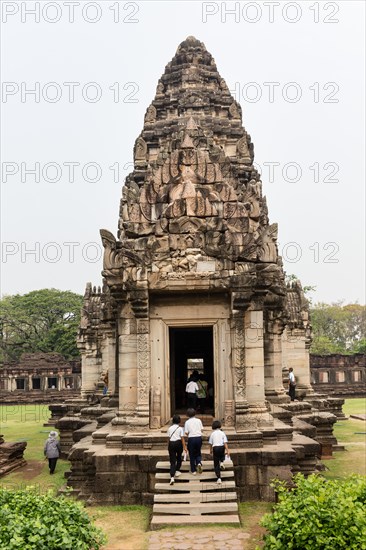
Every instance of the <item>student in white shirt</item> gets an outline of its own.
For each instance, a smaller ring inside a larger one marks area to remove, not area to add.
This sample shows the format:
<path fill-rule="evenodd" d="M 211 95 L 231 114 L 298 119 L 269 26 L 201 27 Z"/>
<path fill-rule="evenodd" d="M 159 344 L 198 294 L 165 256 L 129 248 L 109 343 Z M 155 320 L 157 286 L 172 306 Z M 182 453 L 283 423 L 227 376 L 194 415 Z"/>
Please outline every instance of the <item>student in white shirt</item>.
<path fill-rule="evenodd" d="M 203 426 L 201 420 L 195 417 L 196 411 L 190 407 L 187 411 L 188 420 L 185 422 L 184 431 L 188 438 L 188 449 L 190 461 L 191 473 L 195 476 L 197 470 L 199 474 L 202 473 L 202 458 L 201 454 Z"/>
<path fill-rule="evenodd" d="M 188 381 L 186 385 L 187 401 L 187 407 L 189 408 L 193 408 L 195 409 L 197 405 L 197 392 L 199 391 L 199 387 L 195 378 L 195 377 L 191 376 Z"/>
<path fill-rule="evenodd" d="M 187 453 L 187 449 L 184 437 L 184 432 L 182 427 L 180 427 L 180 422 L 181 420 L 179 415 L 174 415 L 172 419 L 172 424 L 169 428 L 167 432 L 169 439 L 168 448 L 170 464 L 170 485 L 173 485 L 175 480 L 174 477 L 179 477 L 181 474 L 180 470 L 182 462 L 182 454 L 183 450 Z"/>
<path fill-rule="evenodd" d="M 225 454 L 229 456 L 228 442 L 226 434 L 221 430 L 221 423 L 219 420 L 215 420 L 212 425 L 212 432 L 209 438 L 209 444 L 211 448 L 211 452 L 213 455 L 214 467 L 215 473 L 217 477 L 217 483 L 222 483 L 221 478 L 221 469 L 225 469 L 224 462 L 225 458 Z"/>

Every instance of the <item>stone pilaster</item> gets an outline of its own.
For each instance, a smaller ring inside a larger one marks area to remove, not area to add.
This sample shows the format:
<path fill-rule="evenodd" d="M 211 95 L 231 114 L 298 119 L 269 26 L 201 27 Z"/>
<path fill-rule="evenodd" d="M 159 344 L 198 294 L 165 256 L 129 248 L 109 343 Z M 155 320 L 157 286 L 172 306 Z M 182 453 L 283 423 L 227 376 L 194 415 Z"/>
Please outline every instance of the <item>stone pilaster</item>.
<path fill-rule="evenodd" d="M 231 333 L 232 339 L 232 364 L 234 391 L 235 409 L 235 425 L 237 430 L 240 431 L 245 430 L 246 426 L 246 421 L 245 421 L 248 409 L 248 406 L 246 398 L 246 381 L 245 358 L 245 344 L 244 321 L 244 316 L 243 311 L 236 311 L 232 317 L 232 329 Z"/>
<path fill-rule="evenodd" d="M 266 318 L 264 334 L 264 365 L 265 387 L 265 395 L 267 399 L 273 403 L 287 402 L 289 399 L 283 386 L 282 361 L 282 335 L 284 328 L 284 324 L 279 317 L 275 317 L 274 312 L 266 311 L 265 319 Z"/>
<path fill-rule="evenodd" d="M 136 291 L 130 293 L 129 314 L 129 318 L 123 317 L 121 321 L 122 328 L 119 347 L 119 412 L 113 422 L 115 424 L 125 424 L 132 428 L 135 426 L 149 428 L 149 422 L 150 356 L 149 324 L 148 315 L 148 296 L 146 291 Z M 127 305 L 125 309 L 127 313 Z"/>
<path fill-rule="evenodd" d="M 263 317 L 263 309 L 259 309 L 257 305 L 253 304 L 253 309 L 246 310 L 245 315 L 245 359 L 246 381 L 246 397 L 249 408 L 249 423 L 256 427 L 272 425 L 272 419 L 268 412 L 265 400 L 264 361 Z"/>
<path fill-rule="evenodd" d="M 108 394 L 113 397 L 116 393 L 116 336 L 114 328 L 109 330 L 105 330 L 103 334 L 101 346 L 102 354 L 102 371 L 108 374 Z"/>
<path fill-rule="evenodd" d="M 138 394 L 137 413 L 140 420 L 139 425 L 149 425 L 149 402 L 150 380 L 150 344 L 149 321 L 145 319 L 137 319 L 137 378 Z"/>
<path fill-rule="evenodd" d="M 126 305 L 122 310 L 120 322 L 120 331 L 118 351 L 119 379 L 119 411 L 117 417 L 113 423 L 116 424 L 129 424 L 132 420 L 136 412 L 137 402 L 137 344 L 136 321 L 130 314 L 127 319 Z"/>
<path fill-rule="evenodd" d="M 100 377 L 101 367 L 101 358 L 96 346 L 92 345 L 82 356 L 82 398 L 92 394 L 96 392 L 96 385 Z"/>

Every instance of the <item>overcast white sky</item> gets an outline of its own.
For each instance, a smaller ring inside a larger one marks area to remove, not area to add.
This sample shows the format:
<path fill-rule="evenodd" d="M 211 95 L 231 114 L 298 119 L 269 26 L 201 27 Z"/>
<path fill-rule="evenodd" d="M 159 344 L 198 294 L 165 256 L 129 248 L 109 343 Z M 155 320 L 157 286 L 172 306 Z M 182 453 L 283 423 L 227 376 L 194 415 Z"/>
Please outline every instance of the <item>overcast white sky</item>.
<path fill-rule="evenodd" d="M 316 285 L 315 301 L 365 302 L 364 184 L 365 6 L 364 1 L 301 2 L 85 2 L 81 0 L 73 2 L 1 2 L 2 16 L 2 162 L 1 294 L 23 293 L 48 286 L 83 293 L 87 280 L 100 285 L 102 264 L 99 228 L 106 228 L 116 233 L 122 184 L 131 167 L 133 145 L 142 128 L 145 111 L 154 96 L 158 80 L 182 40 L 191 34 L 202 40 L 215 59 L 220 73 L 243 108 L 243 122 L 254 143 L 256 163 L 261 167 L 264 193 L 267 197 L 270 220 L 279 224 L 279 246 L 287 273 L 297 274 L 304 284 Z"/>

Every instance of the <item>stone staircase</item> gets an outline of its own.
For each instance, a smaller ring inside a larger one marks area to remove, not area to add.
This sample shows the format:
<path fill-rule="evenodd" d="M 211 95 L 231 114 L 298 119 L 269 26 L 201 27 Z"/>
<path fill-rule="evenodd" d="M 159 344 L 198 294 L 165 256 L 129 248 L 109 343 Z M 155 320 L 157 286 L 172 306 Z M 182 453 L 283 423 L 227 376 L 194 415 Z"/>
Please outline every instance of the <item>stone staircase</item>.
<path fill-rule="evenodd" d="M 175 481 L 174 485 L 170 485 L 169 461 L 162 461 L 157 463 L 157 471 L 155 475 L 156 480 L 153 510 L 153 516 L 151 522 L 151 529 L 167 525 L 177 524 L 181 525 L 194 524 L 228 523 L 234 525 L 240 525 L 237 498 L 232 461 L 225 461 L 225 470 L 221 472 L 222 484 L 217 484 L 212 461 L 203 461 L 203 473 L 194 475 L 189 472 L 189 461 L 182 463 L 181 474 Z"/>

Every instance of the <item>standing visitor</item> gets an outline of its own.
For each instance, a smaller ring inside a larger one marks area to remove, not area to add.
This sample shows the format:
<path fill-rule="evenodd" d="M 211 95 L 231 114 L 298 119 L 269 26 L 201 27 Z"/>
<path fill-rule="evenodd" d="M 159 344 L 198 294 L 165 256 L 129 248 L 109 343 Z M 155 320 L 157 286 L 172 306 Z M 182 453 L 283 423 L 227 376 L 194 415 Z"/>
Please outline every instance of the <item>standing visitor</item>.
<path fill-rule="evenodd" d="M 201 455 L 203 426 L 201 420 L 195 417 L 196 411 L 192 408 L 187 410 L 188 419 L 185 423 L 184 431 L 188 438 L 188 449 L 190 461 L 191 473 L 194 475 L 196 475 L 197 470 L 200 475 L 202 472 L 202 459 Z"/>
<path fill-rule="evenodd" d="M 44 448 L 44 456 L 48 459 L 50 474 L 53 474 L 55 470 L 56 464 L 61 452 L 59 440 L 57 439 L 57 435 L 58 435 L 56 431 L 50 431 L 48 438 L 45 443 Z"/>
<path fill-rule="evenodd" d="M 221 430 L 221 423 L 219 420 L 215 420 L 212 425 L 212 432 L 209 438 L 209 444 L 211 448 L 211 454 L 213 454 L 214 469 L 217 479 L 217 483 L 220 484 L 222 483 L 221 476 L 221 470 L 225 469 L 224 461 L 225 459 L 225 455 L 229 455 L 228 442 L 226 434 Z"/>
<path fill-rule="evenodd" d="M 199 378 L 197 382 L 198 388 L 197 394 L 198 404 L 198 409 L 201 414 L 204 414 L 205 410 L 208 384 L 203 374 L 200 374 Z"/>
<path fill-rule="evenodd" d="M 103 391 L 103 396 L 106 396 L 108 391 L 108 386 L 109 380 L 108 369 L 105 374 L 103 374 L 102 380 L 104 384 Z"/>
<path fill-rule="evenodd" d="M 288 380 L 289 388 L 289 394 L 291 401 L 294 401 L 295 399 L 296 382 L 292 367 L 290 367 L 289 370 Z"/>
<path fill-rule="evenodd" d="M 187 404 L 188 408 L 192 408 L 195 409 L 197 405 L 197 393 L 199 389 L 197 382 L 194 377 L 195 376 L 191 375 L 186 386 L 187 400 Z"/>
<path fill-rule="evenodd" d="M 174 415 L 172 419 L 172 424 L 169 428 L 167 432 L 169 439 L 168 448 L 170 464 L 170 485 L 173 485 L 175 481 L 175 477 L 179 477 L 181 474 L 180 470 L 182 462 L 182 454 L 183 450 L 187 453 L 187 449 L 184 437 L 184 432 L 182 427 L 180 427 L 180 422 L 181 420 L 179 415 Z"/>

